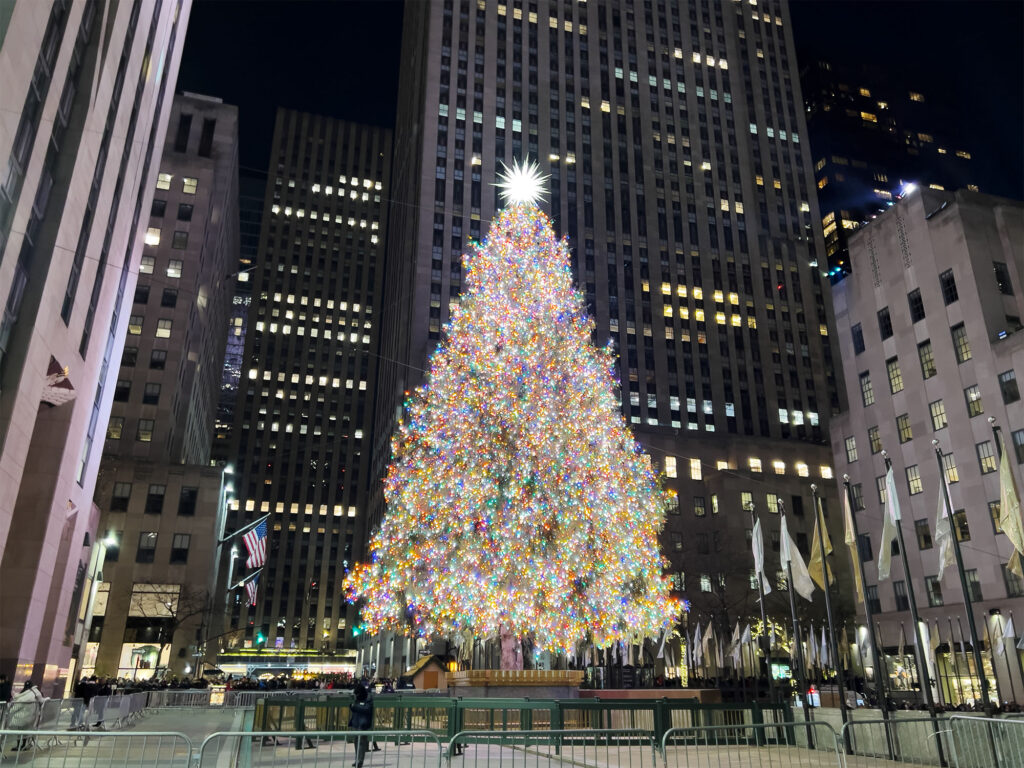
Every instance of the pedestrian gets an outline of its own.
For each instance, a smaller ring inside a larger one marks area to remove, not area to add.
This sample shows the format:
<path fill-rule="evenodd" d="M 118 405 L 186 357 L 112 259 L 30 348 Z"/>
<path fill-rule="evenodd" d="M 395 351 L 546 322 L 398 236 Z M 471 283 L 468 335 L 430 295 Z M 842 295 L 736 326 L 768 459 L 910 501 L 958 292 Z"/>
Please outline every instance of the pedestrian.
<path fill-rule="evenodd" d="M 0 674 L 0 703 L 6 703 L 11 701 L 12 695 L 12 684 L 6 674 Z"/>
<path fill-rule="evenodd" d="M 349 728 L 356 731 L 367 731 L 372 730 L 374 706 L 366 686 L 361 683 L 354 688 L 354 701 L 350 707 L 350 716 L 348 724 Z M 366 736 L 361 735 L 356 738 L 356 760 L 352 765 L 356 768 L 362 768 L 363 763 L 367 749 L 368 740 Z"/>
<path fill-rule="evenodd" d="M 35 729 L 45 699 L 39 690 L 31 680 L 26 680 L 21 692 L 14 697 L 10 705 L 10 713 L 8 721 L 8 729 L 16 731 L 27 731 Z M 30 746 L 33 739 L 26 735 L 21 735 L 13 751 L 27 750 Z"/>

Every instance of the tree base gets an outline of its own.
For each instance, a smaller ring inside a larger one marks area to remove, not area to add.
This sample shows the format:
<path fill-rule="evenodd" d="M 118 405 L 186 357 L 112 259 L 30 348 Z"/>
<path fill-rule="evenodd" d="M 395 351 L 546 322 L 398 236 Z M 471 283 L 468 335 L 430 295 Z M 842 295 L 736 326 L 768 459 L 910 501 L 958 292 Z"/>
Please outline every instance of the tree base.
<path fill-rule="evenodd" d="M 455 689 L 452 695 L 470 698 L 578 698 L 583 676 L 583 670 L 462 670 L 448 673 L 448 689 Z"/>

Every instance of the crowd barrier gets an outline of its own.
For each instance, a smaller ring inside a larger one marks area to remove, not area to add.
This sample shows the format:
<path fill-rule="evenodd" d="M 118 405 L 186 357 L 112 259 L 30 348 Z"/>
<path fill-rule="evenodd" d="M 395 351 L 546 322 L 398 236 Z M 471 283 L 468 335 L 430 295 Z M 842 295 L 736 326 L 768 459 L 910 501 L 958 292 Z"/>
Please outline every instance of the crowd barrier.
<path fill-rule="evenodd" d="M 547 765 L 621 766 L 626 768 L 658 764 L 657 744 L 652 731 L 636 729 L 608 729 L 602 730 L 464 731 L 454 735 L 449 741 L 445 756 L 449 765 L 456 761 L 462 766 L 514 765 L 518 764 Z"/>
<path fill-rule="evenodd" d="M 193 744 L 184 734 L 127 731 L 109 732 L 10 730 L 0 732 L 0 761 L 12 757 L 18 765 L 30 765 L 34 768 L 106 768 L 117 765 L 135 768 L 192 768 Z"/>
<path fill-rule="evenodd" d="M 955 715 L 949 718 L 950 741 L 952 745 L 953 761 L 957 768 L 986 768 L 990 766 L 1017 768 L 1024 766 L 1024 721 L 1019 718 L 987 718 L 964 715 Z"/>
<path fill-rule="evenodd" d="M 306 732 L 299 735 L 283 736 L 278 732 L 266 731 L 260 732 L 217 732 L 206 738 L 198 748 L 194 768 L 210 768 L 226 766 L 245 766 L 249 768 L 266 768 L 283 765 L 300 765 L 306 768 L 349 766 L 355 762 L 361 741 L 368 765 L 385 765 L 389 768 L 440 767 L 445 753 L 441 742 L 434 733 L 418 731 L 327 732 Z M 378 749 L 371 752 L 374 745 Z"/>

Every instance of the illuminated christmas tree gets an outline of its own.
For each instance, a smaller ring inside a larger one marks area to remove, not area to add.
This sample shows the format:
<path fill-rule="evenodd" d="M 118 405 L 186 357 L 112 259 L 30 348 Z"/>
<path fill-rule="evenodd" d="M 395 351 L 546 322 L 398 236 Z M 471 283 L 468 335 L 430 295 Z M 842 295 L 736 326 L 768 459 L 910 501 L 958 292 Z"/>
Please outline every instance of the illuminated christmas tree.
<path fill-rule="evenodd" d="M 567 243 L 557 240 L 547 216 L 534 205 L 542 181 L 534 165 L 512 168 L 502 184 L 508 205 L 495 219 L 486 240 L 465 257 L 466 286 L 441 343 L 431 358 L 428 380 L 408 400 L 385 484 L 387 512 L 371 543 L 372 562 L 355 566 L 344 587 L 349 598 L 365 600 L 362 615 L 367 631 L 412 631 L 423 637 L 457 635 L 529 637 L 542 650 L 568 651 L 583 639 L 599 647 L 656 636 L 679 614 L 680 606 L 670 598 L 658 542 L 666 501 L 650 462 L 633 438 L 621 414 L 612 348 L 597 349 L 591 340 L 593 325 L 573 284 Z"/>

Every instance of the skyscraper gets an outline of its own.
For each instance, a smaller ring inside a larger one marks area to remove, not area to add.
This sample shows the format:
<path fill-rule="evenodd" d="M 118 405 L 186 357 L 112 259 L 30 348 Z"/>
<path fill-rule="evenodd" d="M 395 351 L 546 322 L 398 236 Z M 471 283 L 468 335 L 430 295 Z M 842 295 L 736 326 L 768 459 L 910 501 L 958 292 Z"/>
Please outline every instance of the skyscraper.
<path fill-rule="evenodd" d="M 147 227 L 95 495 L 101 513 L 100 534 L 107 546 L 101 585 L 93 602 L 90 640 L 85 649 L 83 672 L 144 678 L 161 666 L 178 676 L 187 673 L 197 661 L 186 648 L 197 645 L 196 628 L 208 635 L 211 600 L 220 604 L 217 618 L 223 617 L 223 600 L 213 581 L 220 574 L 214 565 L 224 521 L 227 478 L 210 461 L 227 321 L 231 308 L 239 241 L 237 109 L 214 98 L 187 93 L 174 99 Z"/>
<path fill-rule="evenodd" d="M 5 158 L 0 183 L 0 439 L 0 583 L 19 587 L 0 589 L 0 669 L 18 681 L 31 677 L 49 695 L 58 695 L 69 672 L 72 645 L 80 640 L 79 597 L 88 586 L 86 573 L 98 515 L 92 499 L 101 452 L 98 447 L 114 395 L 118 360 L 127 328 L 145 226 L 190 7 L 190 0 L 144 0 L 115 4 L 52 0 L 15 4 L 0 28 L 0 65 L 7 118 L 0 122 L 0 157 Z"/>
<path fill-rule="evenodd" d="M 842 403 L 834 376 L 830 295 L 818 264 L 823 248 L 791 35 L 784 2 L 479 2 L 447 0 L 406 4 L 385 299 L 374 447 L 371 527 L 385 511 L 380 485 L 405 392 L 417 386 L 462 284 L 461 256 L 471 239 L 482 238 L 498 204 L 494 182 L 502 163 L 528 155 L 551 175 L 549 212 L 575 253 L 576 278 L 597 325 L 596 341 L 611 341 L 618 351 L 623 413 L 677 497 L 662 538 L 677 592 L 718 622 L 753 610 L 747 503 L 755 504 L 777 549 L 779 501 L 794 515 L 791 524 L 804 544 L 811 530 L 811 482 L 834 504 L 835 492 L 827 439 L 829 413 Z M 415 660 L 414 645 L 375 638 L 362 641 L 361 663 L 393 675 Z"/>
<path fill-rule="evenodd" d="M 1024 367 L 1021 296 L 1024 291 L 1024 203 L 963 191 L 954 193 L 923 188 L 908 195 L 850 238 L 850 252 L 858 267 L 833 289 L 849 406 L 832 420 L 832 447 L 838 472 L 848 474 L 866 561 L 866 591 L 878 621 L 882 645 L 897 645 L 903 623 L 907 628 L 907 647 L 914 644 L 907 583 L 912 582 L 922 620 L 932 625 L 938 619 L 943 639 L 958 620 L 967 633 L 963 594 L 955 565 L 946 568 L 940 579 L 937 519 L 941 489 L 939 463 L 932 440 L 937 441 L 981 642 L 997 635 L 1010 615 L 1024 616 L 1024 582 L 1006 567 L 1013 547 L 999 527 L 1000 490 L 998 453 L 989 418 L 993 416 L 1021 488 L 1020 464 L 1024 461 L 1024 414 L 1015 367 Z M 876 559 L 881 548 L 883 505 L 886 501 L 884 449 L 893 463 L 910 574 L 894 558 L 889 581 L 879 580 Z M 945 656 L 939 660 L 936 679 L 943 701 L 961 702 L 964 689 L 978 694 L 976 674 Z M 1004 699 L 1012 699 L 1011 689 L 1020 690 L 1016 664 L 995 659 L 989 676 L 998 676 Z"/>
<path fill-rule="evenodd" d="M 266 188 L 258 259 L 252 277 L 252 297 L 234 428 L 238 449 L 239 500 L 232 505 L 231 530 L 268 512 L 269 548 L 254 607 L 245 607 L 245 596 L 236 592 L 231 613 L 232 626 L 240 628 L 220 665 L 243 664 L 252 647 L 267 644 L 259 658 L 273 664 L 274 650 L 321 670 L 339 665 L 351 612 L 339 593 L 345 566 L 361 548 L 360 532 L 365 518 L 376 363 L 374 354 L 381 317 L 382 256 L 391 155 L 391 131 L 283 109 L 277 115 Z"/>

